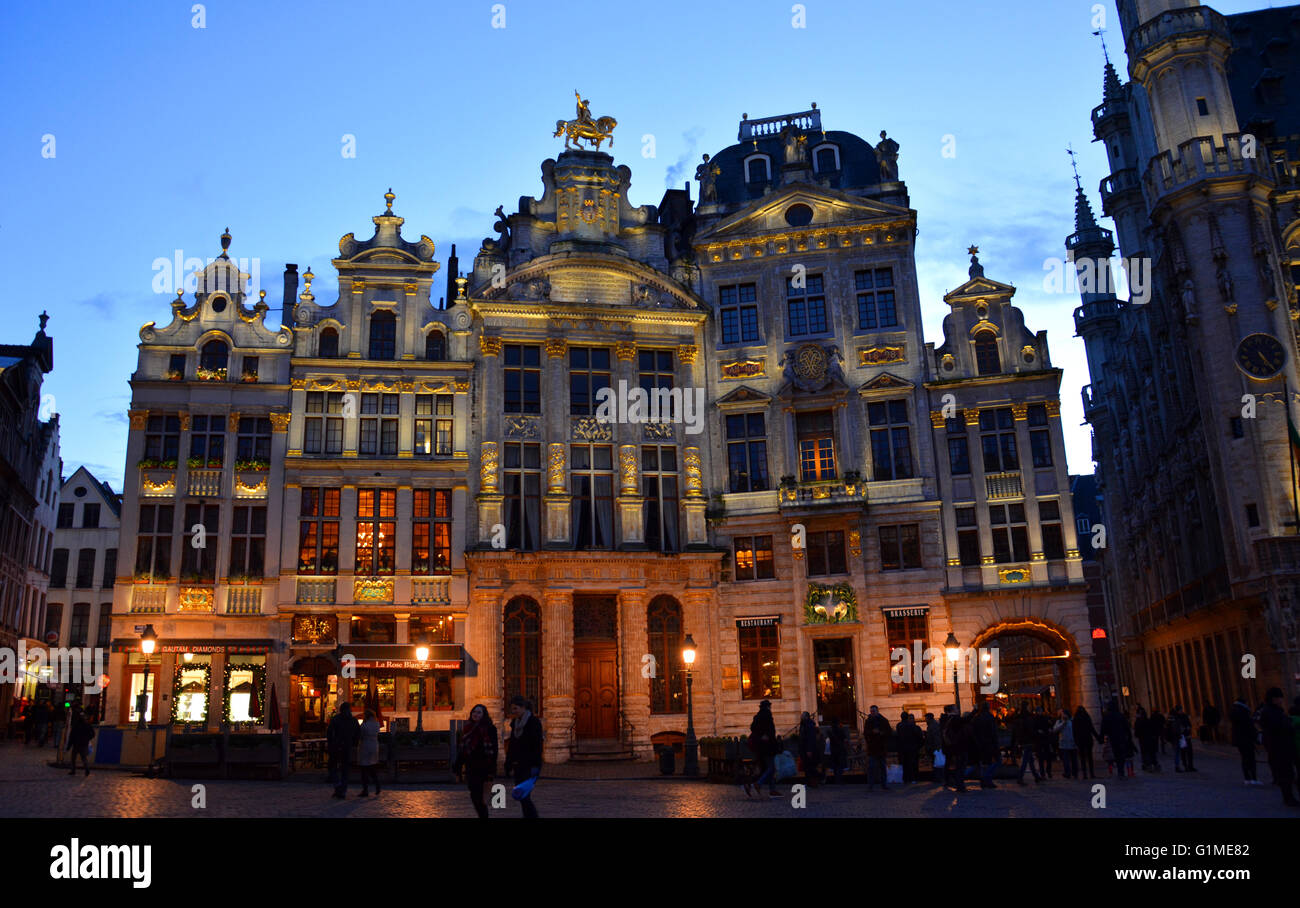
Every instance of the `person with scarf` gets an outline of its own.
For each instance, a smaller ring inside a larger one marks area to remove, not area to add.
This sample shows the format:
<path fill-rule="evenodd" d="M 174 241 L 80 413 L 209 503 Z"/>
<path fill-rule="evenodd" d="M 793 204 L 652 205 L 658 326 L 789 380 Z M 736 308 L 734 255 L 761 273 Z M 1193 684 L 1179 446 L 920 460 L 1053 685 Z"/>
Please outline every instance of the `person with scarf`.
<path fill-rule="evenodd" d="M 485 795 L 497 768 L 498 748 L 498 733 L 484 706 L 479 704 L 473 707 L 459 738 L 459 747 L 454 768 L 457 774 L 463 774 L 474 807 L 479 818 L 485 819 L 490 817 Z"/>
<path fill-rule="evenodd" d="M 511 733 L 508 739 L 505 766 L 506 772 L 513 774 L 516 787 L 529 783 L 521 796 L 515 794 L 520 803 L 524 818 L 537 818 L 539 814 L 531 798 L 533 781 L 539 777 L 542 765 L 542 749 L 543 731 L 541 721 L 532 713 L 532 701 L 517 695 L 511 699 Z"/>

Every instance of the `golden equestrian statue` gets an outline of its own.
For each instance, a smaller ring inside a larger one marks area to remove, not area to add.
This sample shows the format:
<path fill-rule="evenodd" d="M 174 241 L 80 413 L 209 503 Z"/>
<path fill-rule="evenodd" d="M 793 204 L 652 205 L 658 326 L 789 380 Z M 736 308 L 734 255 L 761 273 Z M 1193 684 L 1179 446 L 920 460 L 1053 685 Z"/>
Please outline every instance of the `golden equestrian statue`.
<path fill-rule="evenodd" d="M 558 120 L 554 137 L 565 136 L 565 150 L 570 148 L 571 140 L 575 149 L 580 149 L 579 141 L 584 140 L 591 142 L 598 151 L 602 142 L 608 138 L 611 149 L 613 144 L 612 134 L 618 122 L 613 117 L 605 116 L 593 120 L 590 114 L 588 102 L 582 98 L 579 92 L 575 90 L 577 117 L 573 120 Z"/>

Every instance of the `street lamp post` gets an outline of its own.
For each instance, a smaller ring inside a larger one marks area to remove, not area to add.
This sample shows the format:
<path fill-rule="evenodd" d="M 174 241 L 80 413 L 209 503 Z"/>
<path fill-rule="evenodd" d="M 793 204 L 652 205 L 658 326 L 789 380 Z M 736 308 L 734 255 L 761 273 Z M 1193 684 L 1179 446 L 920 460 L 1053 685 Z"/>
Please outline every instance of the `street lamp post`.
<path fill-rule="evenodd" d="M 684 747 L 685 751 L 683 772 L 686 777 L 698 776 L 698 744 L 693 723 L 693 685 L 692 668 L 696 655 L 696 645 L 691 635 L 687 634 L 684 641 L 682 655 L 685 666 L 687 693 L 687 727 Z"/>
<path fill-rule="evenodd" d="M 422 639 L 416 647 L 416 658 L 421 664 L 419 675 L 419 692 L 417 704 L 417 719 L 416 732 L 422 732 L 422 710 L 425 691 L 425 664 L 429 656 L 429 647 Z"/>
<path fill-rule="evenodd" d="M 148 724 L 146 720 L 146 711 L 152 712 L 149 708 L 149 673 L 150 659 L 156 648 L 157 635 L 150 623 L 141 634 L 141 651 L 144 657 L 144 675 L 143 688 L 137 704 L 137 710 L 139 714 L 139 729 L 148 731 Z M 156 735 L 150 730 L 150 760 L 146 775 L 152 777 L 154 764 L 156 760 Z"/>
<path fill-rule="evenodd" d="M 954 634 L 950 631 L 945 642 L 946 655 L 952 664 L 955 704 L 957 713 L 960 717 L 960 693 L 958 683 L 958 671 L 957 664 L 960 657 L 960 644 Z"/>

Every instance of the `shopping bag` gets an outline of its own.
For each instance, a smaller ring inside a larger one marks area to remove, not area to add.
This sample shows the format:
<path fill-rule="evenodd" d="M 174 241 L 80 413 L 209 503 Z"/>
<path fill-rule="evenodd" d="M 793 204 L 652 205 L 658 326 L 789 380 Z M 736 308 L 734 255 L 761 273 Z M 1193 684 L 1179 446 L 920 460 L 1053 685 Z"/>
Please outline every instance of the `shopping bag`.
<path fill-rule="evenodd" d="M 529 797 L 537 781 L 538 776 L 533 776 L 512 788 L 512 798 L 516 800 L 522 800 Z"/>
<path fill-rule="evenodd" d="M 796 762 L 794 757 L 788 750 L 777 754 L 774 759 L 774 767 L 777 780 L 781 780 L 792 777 L 796 775 Z"/>
<path fill-rule="evenodd" d="M 937 769 L 945 768 L 946 764 L 946 757 L 943 751 L 935 751 L 933 758 L 933 767 Z"/>
<path fill-rule="evenodd" d="M 903 781 L 903 770 L 901 765 L 889 765 L 886 771 L 886 779 L 889 784 L 901 784 Z"/>

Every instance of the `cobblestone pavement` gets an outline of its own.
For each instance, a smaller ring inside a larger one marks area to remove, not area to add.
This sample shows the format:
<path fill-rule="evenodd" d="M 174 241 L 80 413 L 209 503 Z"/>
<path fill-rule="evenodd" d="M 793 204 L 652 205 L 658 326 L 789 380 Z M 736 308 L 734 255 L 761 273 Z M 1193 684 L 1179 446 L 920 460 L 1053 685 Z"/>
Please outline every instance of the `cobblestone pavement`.
<path fill-rule="evenodd" d="M 794 807 L 790 779 L 782 787 L 783 797 L 747 799 L 741 789 L 731 786 L 665 778 L 613 779 L 542 778 L 534 799 L 542 815 L 556 817 L 993 817 L 1283 817 L 1300 815 L 1300 810 L 1285 807 L 1264 763 L 1260 766 L 1261 787 L 1244 787 L 1235 755 L 1203 749 L 1198 755 L 1198 774 L 1175 774 L 1166 760 L 1164 773 L 1119 780 L 1071 781 L 1059 779 L 1022 787 L 1008 779 L 991 791 L 947 792 L 930 783 L 872 792 L 862 784 L 808 788 L 805 807 Z M 93 769 L 89 777 L 46 765 L 54 752 L 8 744 L 0 746 L 0 817 L 344 817 L 473 817 L 473 811 L 464 788 L 450 783 L 414 783 L 385 788 L 381 796 L 362 799 L 355 779 L 347 801 L 334 800 L 325 782 L 148 779 L 125 771 Z M 1093 784 L 1105 785 L 1106 809 L 1092 808 Z M 192 806 L 196 784 L 204 785 L 206 807 Z M 506 807 L 493 814 L 516 818 L 519 808 L 506 797 Z"/>

